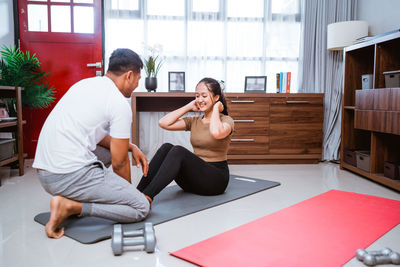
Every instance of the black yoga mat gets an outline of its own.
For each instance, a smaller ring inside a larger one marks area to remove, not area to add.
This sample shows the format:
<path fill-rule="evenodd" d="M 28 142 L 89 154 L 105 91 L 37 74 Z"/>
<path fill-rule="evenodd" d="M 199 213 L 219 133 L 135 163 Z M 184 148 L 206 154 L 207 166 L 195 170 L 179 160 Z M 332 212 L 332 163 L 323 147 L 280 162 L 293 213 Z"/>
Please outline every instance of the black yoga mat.
<path fill-rule="evenodd" d="M 152 204 L 152 208 L 149 216 L 143 221 L 135 223 L 123 224 L 124 230 L 134 230 L 143 228 L 144 222 L 151 222 L 155 225 L 209 208 L 234 200 L 265 190 L 280 185 L 280 183 L 271 181 L 239 176 L 231 175 L 228 187 L 225 193 L 217 196 L 201 196 L 185 192 L 177 185 L 167 187 L 157 195 Z M 112 227 L 116 222 L 110 220 L 94 217 L 83 217 L 71 216 L 60 226 L 65 227 L 65 235 L 77 241 L 85 244 L 94 243 L 111 237 Z M 50 212 L 37 214 L 34 219 L 37 222 L 44 225 L 48 222 L 50 216 Z"/>

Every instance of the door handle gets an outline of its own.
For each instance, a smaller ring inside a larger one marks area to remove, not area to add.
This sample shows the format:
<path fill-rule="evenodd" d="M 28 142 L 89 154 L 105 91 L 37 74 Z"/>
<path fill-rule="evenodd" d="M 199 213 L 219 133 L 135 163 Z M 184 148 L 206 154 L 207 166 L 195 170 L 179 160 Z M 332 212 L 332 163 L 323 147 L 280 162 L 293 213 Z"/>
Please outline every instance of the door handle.
<path fill-rule="evenodd" d="M 95 63 L 89 63 L 88 62 L 87 67 L 91 67 L 100 68 L 102 67 L 102 63 L 101 62 L 97 62 Z"/>

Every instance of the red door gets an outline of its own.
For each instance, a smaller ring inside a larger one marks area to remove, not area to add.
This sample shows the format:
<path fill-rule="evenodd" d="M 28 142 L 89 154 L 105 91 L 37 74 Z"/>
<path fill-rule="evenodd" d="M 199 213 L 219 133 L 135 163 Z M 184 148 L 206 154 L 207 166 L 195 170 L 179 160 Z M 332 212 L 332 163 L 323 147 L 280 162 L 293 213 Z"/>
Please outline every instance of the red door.
<path fill-rule="evenodd" d="M 27 122 L 24 128 L 24 148 L 29 158 L 34 157 L 38 138 L 45 120 L 54 106 L 65 93 L 71 85 L 84 78 L 92 77 L 96 75 L 102 75 L 102 33 L 101 0 L 18 0 L 20 47 L 23 51 L 27 50 L 36 54 L 44 71 L 50 73 L 48 79 L 50 83 L 56 90 L 56 102 L 48 109 L 33 109 L 25 108 L 23 115 Z"/>

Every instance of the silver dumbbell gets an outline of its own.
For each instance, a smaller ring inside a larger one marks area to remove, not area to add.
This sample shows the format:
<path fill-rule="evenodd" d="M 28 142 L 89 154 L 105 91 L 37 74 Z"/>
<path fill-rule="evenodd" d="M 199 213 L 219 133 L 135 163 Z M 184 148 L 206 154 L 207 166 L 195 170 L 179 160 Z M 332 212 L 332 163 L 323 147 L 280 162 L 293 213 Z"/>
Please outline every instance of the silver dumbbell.
<path fill-rule="evenodd" d="M 367 255 L 375 256 L 379 256 L 388 255 L 393 251 L 391 249 L 387 248 L 382 248 L 381 250 L 375 251 L 367 251 L 363 249 L 358 249 L 356 252 L 356 258 L 361 261 L 365 261 L 364 260 Z"/>
<path fill-rule="evenodd" d="M 113 229 L 112 238 L 111 244 L 114 255 L 121 255 L 125 246 L 131 246 L 144 245 L 145 251 L 148 253 L 154 252 L 156 244 L 156 239 L 154 229 L 152 224 L 153 223 L 149 222 L 144 224 L 144 228 L 140 230 L 127 231 L 123 231 L 121 224 L 115 224 Z"/>
<path fill-rule="evenodd" d="M 400 254 L 396 252 L 391 252 L 387 255 L 383 255 L 377 256 L 370 255 L 366 256 L 363 262 L 367 265 L 370 266 L 374 266 L 378 264 L 394 264 L 399 265 L 400 263 Z"/>

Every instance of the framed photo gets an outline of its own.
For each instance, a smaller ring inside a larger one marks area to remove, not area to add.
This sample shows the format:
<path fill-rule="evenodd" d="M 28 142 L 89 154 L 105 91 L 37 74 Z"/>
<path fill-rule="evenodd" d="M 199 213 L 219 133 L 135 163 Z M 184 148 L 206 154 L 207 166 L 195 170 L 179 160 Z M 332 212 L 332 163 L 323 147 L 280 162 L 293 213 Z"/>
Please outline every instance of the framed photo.
<path fill-rule="evenodd" d="M 245 87 L 244 91 L 247 92 L 266 92 L 266 90 L 267 76 L 246 76 L 245 79 Z"/>
<path fill-rule="evenodd" d="M 185 92 L 185 72 L 168 72 L 168 88 L 170 92 Z"/>

